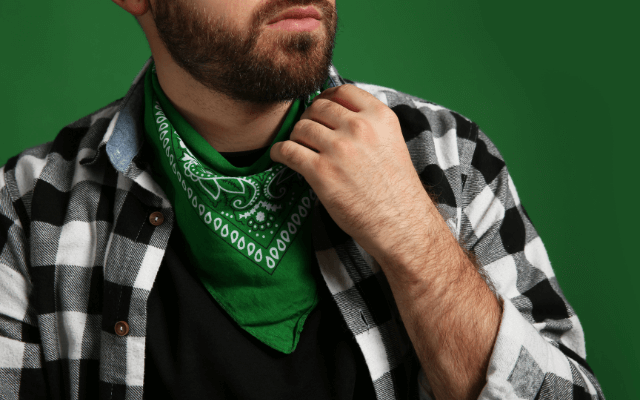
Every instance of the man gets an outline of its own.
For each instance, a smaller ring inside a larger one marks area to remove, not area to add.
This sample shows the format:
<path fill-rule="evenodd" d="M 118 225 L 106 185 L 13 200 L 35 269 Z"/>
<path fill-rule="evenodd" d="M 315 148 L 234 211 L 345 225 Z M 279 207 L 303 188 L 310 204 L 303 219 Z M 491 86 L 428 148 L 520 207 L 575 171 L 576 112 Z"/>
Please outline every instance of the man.
<path fill-rule="evenodd" d="M 8 161 L 0 173 L 0 397 L 9 399 L 68 398 L 95 399 L 190 398 L 398 399 L 605 398 L 587 361 L 582 326 L 559 286 L 542 242 L 526 214 L 500 153 L 476 124 L 450 110 L 395 90 L 342 79 L 331 62 L 338 19 L 335 1 L 198 0 L 112 0 L 138 20 L 153 52 L 125 97 L 64 128 L 52 142 L 26 151 Z"/>

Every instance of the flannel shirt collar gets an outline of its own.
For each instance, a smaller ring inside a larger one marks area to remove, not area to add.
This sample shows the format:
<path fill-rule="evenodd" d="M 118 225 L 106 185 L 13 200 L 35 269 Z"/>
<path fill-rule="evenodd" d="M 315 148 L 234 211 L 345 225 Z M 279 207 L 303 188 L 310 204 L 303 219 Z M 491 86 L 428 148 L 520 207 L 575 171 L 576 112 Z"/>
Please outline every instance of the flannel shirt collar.
<path fill-rule="evenodd" d="M 93 156 L 83 160 L 83 164 L 92 164 L 105 149 L 110 162 L 116 170 L 131 178 L 132 162 L 144 144 L 144 121 L 143 117 L 144 107 L 144 77 L 153 60 L 151 55 L 134 79 L 126 95 L 121 102 L 118 109 L 102 139 L 98 149 Z M 330 88 L 347 83 L 338 73 L 335 67 L 331 63 L 329 72 Z"/>

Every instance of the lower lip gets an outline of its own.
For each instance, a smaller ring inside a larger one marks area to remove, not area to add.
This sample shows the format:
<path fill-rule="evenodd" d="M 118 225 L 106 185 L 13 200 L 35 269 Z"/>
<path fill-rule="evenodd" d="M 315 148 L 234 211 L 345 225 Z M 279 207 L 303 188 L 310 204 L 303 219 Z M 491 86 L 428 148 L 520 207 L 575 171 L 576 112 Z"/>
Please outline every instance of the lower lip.
<path fill-rule="evenodd" d="M 288 31 L 312 31 L 320 26 L 320 21 L 314 18 L 310 18 L 296 19 L 291 18 L 289 19 L 285 19 L 273 24 L 269 24 L 268 27 L 275 29 L 283 30 Z"/>

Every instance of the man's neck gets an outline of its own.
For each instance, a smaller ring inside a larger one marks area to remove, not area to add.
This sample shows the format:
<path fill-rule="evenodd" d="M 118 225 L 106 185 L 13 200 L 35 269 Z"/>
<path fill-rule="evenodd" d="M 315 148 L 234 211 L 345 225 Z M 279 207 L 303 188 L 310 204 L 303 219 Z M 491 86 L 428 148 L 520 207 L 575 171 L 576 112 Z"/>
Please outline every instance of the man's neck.
<path fill-rule="evenodd" d="M 159 60 L 154 57 L 156 64 L 161 66 L 157 68 L 157 76 L 163 91 L 173 106 L 190 125 L 214 148 L 220 152 L 232 152 L 262 148 L 271 144 L 282 126 L 293 102 L 281 103 L 266 107 L 252 107 L 235 103 L 217 93 L 213 92 L 195 80 L 170 60 Z"/>

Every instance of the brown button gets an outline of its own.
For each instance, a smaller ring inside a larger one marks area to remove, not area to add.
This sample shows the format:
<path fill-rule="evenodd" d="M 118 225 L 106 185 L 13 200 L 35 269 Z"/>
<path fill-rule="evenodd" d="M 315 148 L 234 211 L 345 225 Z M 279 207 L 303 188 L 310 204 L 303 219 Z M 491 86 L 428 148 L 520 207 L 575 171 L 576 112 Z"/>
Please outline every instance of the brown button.
<path fill-rule="evenodd" d="M 129 325 L 124 321 L 120 321 L 115 324 L 115 330 L 116 334 L 120 336 L 124 336 L 128 334 L 129 330 Z"/>
<path fill-rule="evenodd" d="M 164 221 L 164 216 L 161 212 L 157 211 L 155 212 L 154 212 L 150 215 L 149 220 L 152 225 L 157 226 L 161 225 Z"/>

